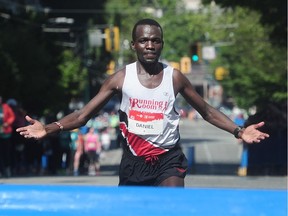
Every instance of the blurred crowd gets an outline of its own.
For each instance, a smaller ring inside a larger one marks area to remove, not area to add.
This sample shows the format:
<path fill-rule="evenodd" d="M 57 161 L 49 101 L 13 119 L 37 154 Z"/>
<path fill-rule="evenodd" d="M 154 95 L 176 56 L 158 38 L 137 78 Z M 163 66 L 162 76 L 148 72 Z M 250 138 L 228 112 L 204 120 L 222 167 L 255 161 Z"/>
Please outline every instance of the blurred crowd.
<path fill-rule="evenodd" d="M 98 175 L 101 170 L 101 160 L 105 155 L 105 151 L 121 147 L 117 139 L 119 124 L 119 118 L 115 110 L 111 111 L 103 111 L 94 118 L 89 120 L 85 126 L 71 131 L 64 131 L 39 141 L 31 139 L 25 139 L 16 132 L 16 128 L 24 126 L 28 123 L 25 119 L 26 112 L 15 99 L 9 99 L 4 102 L 0 96 L 0 177 L 39 175 Z M 244 125 L 246 117 L 242 110 L 234 108 L 231 112 L 226 114 L 239 125 Z M 187 118 L 191 120 L 196 120 L 202 117 L 193 109 L 186 110 L 182 108 L 178 110 L 182 118 Z M 53 122 L 59 120 L 64 114 L 62 111 L 55 115 L 47 115 L 46 118 L 42 117 L 32 116 L 34 118 L 40 119 L 44 124 Z M 69 104 L 69 112 L 75 111 L 83 106 L 79 102 Z"/>
<path fill-rule="evenodd" d="M 98 175 L 101 170 L 100 158 L 104 156 L 106 151 L 120 147 L 117 143 L 117 133 L 119 125 L 118 114 L 112 111 L 111 113 L 103 112 L 94 118 L 89 120 L 85 126 L 71 131 L 65 131 L 46 138 L 40 141 L 29 139 L 25 139 L 16 132 L 16 128 L 27 125 L 27 121 L 25 120 L 26 112 L 15 99 L 9 99 L 3 102 L 0 96 L 0 177 L 40 175 Z M 43 123 L 49 123 L 59 118 L 59 115 L 47 118 L 40 118 Z"/>

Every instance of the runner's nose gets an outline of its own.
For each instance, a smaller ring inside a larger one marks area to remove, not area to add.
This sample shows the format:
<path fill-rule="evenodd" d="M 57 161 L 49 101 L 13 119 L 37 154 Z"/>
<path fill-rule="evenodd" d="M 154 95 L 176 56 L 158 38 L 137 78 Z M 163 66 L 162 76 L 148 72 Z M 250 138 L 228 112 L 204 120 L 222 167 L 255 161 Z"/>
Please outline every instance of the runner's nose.
<path fill-rule="evenodd" d="M 149 49 L 153 49 L 154 48 L 154 44 L 150 39 L 149 41 L 148 39 L 146 48 Z"/>

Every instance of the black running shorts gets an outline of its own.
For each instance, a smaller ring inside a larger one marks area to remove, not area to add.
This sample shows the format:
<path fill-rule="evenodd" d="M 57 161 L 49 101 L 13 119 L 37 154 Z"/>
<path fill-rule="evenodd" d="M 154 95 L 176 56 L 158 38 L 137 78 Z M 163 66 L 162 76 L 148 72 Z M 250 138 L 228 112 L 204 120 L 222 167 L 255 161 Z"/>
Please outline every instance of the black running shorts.
<path fill-rule="evenodd" d="M 148 161 L 143 157 L 138 157 L 133 155 L 129 150 L 124 148 L 122 157 L 120 165 L 119 178 L 119 186 L 129 185 L 140 186 L 158 186 L 161 182 L 170 177 L 175 176 L 182 178 L 186 177 L 187 165 L 187 160 L 181 149 L 179 145 L 178 145 L 166 153 L 160 155 L 155 159 Z"/>

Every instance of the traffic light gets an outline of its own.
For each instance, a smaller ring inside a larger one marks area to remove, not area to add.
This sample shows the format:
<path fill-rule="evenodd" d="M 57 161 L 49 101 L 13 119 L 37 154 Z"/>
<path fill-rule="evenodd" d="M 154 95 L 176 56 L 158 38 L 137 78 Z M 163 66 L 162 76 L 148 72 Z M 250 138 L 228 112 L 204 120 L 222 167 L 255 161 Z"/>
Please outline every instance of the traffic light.
<path fill-rule="evenodd" d="M 170 64 L 170 66 L 178 70 L 182 70 L 180 68 L 180 66 L 179 62 L 176 62 L 172 61 L 168 63 Z"/>
<path fill-rule="evenodd" d="M 111 60 L 107 66 L 107 68 L 106 72 L 108 75 L 112 75 L 115 71 L 115 61 Z"/>
<path fill-rule="evenodd" d="M 217 67 L 215 70 L 215 79 L 219 81 L 223 80 L 228 74 L 229 76 L 229 71 L 223 67 Z"/>
<path fill-rule="evenodd" d="M 119 27 L 110 27 L 112 28 L 107 28 L 104 30 L 105 36 L 105 47 L 106 51 L 110 52 L 113 51 L 119 51 L 120 45 L 120 36 Z"/>
<path fill-rule="evenodd" d="M 201 43 L 197 42 L 198 43 L 194 43 L 191 47 L 191 60 L 196 63 L 201 63 L 202 61 L 202 48 Z"/>
<path fill-rule="evenodd" d="M 114 36 L 114 41 L 113 39 L 114 45 L 114 51 L 119 51 L 120 45 L 120 36 L 119 27 L 115 27 L 113 28 Z"/>
<path fill-rule="evenodd" d="M 186 74 L 191 72 L 191 65 L 192 67 L 191 63 L 191 59 L 188 57 L 182 57 L 180 61 L 180 68 L 182 73 Z"/>
<path fill-rule="evenodd" d="M 106 28 L 104 31 L 105 35 L 105 47 L 106 51 L 111 52 L 111 37 L 110 30 L 111 32 L 110 28 Z"/>

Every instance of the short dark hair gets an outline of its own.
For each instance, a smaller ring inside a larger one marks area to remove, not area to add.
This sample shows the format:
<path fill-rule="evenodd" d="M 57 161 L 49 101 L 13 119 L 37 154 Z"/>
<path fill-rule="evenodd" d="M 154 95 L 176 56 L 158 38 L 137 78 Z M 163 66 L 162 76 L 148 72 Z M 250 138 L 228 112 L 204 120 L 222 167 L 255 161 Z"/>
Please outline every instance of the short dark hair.
<path fill-rule="evenodd" d="M 136 30 L 139 25 L 153 25 L 159 27 L 161 31 L 161 37 L 163 40 L 163 31 L 161 26 L 156 20 L 148 18 L 144 18 L 146 19 L 142 19 L 135 23 L 135 24 L 132 31 L 132 40 L 135 41 L 136 39 Z"/>

